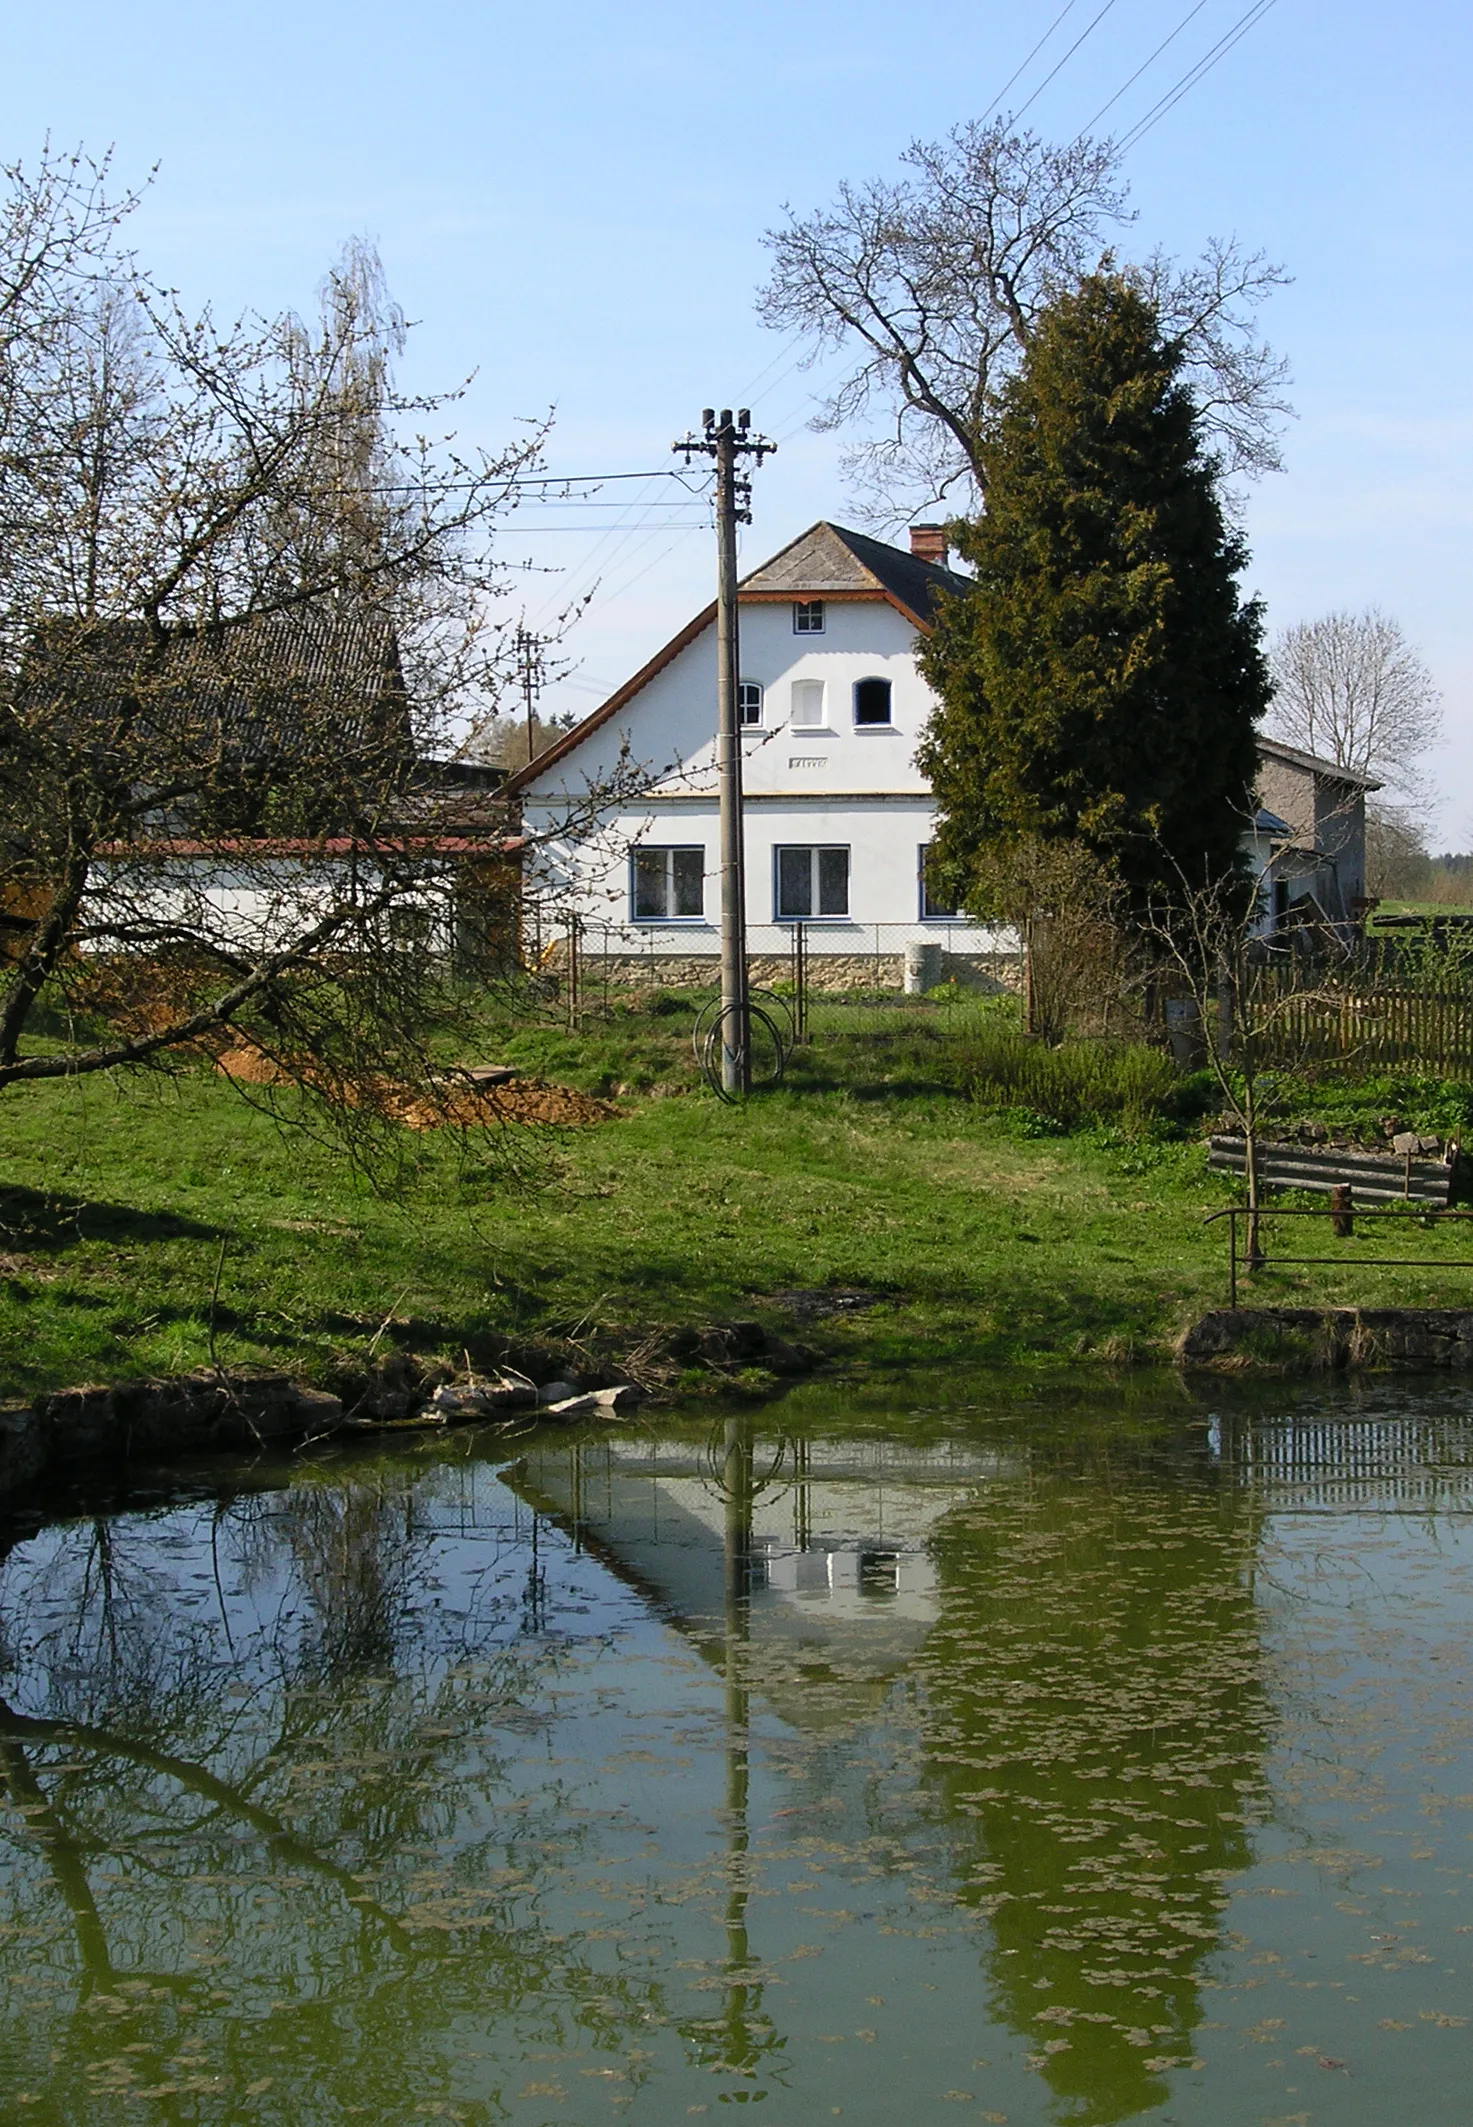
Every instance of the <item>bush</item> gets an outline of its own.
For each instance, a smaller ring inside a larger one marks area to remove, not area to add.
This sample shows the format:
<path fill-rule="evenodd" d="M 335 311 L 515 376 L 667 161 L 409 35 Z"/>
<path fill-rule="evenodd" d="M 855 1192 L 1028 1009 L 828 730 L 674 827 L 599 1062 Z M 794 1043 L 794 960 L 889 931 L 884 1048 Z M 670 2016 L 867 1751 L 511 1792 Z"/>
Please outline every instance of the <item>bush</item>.
<path fill-rule="evenodd" d="M 1024 1111 L 1066 1130 L 1095 1122 L 1114 1122 L 1136 1131 L 1157 1118 L 1181 1114 L 1184 1081 L 1167 1054 L 1144 1045 L 1095 1041 L 1068 1041 L 1054 1048 L 1003 1025 L 983 1029 L 966 1042 L 959 1062 L 962 1088 L 980 1106 L 995 1111 Z"/>

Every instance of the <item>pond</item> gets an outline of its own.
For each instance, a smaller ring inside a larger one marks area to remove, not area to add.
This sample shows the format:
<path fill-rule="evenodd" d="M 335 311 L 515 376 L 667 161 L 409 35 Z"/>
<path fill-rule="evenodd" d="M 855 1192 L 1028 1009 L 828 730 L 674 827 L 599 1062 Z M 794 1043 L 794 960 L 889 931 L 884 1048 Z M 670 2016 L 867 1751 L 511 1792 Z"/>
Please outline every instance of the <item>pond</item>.
<path fill-rule="evenodd" d="M 814 1389 L 755 1414 L 677 1415 L 603 1435 L 450 1436 L 415 1450 L 194 1472 L 193 1480 L 10 1533 L 0 1577 L 0 1764 L 6 1789 L 0 1874 L 0 2085 L 6 2117 L 56 2123 L 673 2122 L 743 2104 L 768 2120 L 1435 2124 L 1463 2120 L 1473 2049 L 1473 1421 L 1466 1392 L 1448 1387 L 1189 1392 L 1175 1384 L 1011 1397 L 993 1379 L 847 1399 Z"/>

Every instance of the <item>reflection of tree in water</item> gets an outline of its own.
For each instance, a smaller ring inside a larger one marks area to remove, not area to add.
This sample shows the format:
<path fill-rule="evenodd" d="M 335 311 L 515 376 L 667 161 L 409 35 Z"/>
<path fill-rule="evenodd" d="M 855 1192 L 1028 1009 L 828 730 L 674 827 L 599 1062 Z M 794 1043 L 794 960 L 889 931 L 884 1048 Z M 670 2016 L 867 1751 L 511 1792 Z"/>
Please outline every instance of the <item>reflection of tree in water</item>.
<path fill-rule="evenodd" d="M 1268 1725 L 1250 1575 L 1255 1525 L 1248 1505 L 1228 1491 L 1083 1467 L 1042 1472 L 1029 1488 L 1003 1486 L 948 1519 L 933 1542 L 943 1608 L 922 1658 L 929 1694 L 928 1757 L 949 1817 L 970 1829 L 967 1898 L 991 1915 L 996 2013 L 1035 2044 L 1035 2060 L 1073 2121 L 1116 2122 L 1164 2100 L 1163 2067 L 1190 2059 L 1201 2011 L 1197 1975 L 1225 1900 L 1224 1878 L 1249 1860 L 1242 1810 L 1260 1775 Z"/>
<path fill-rule="evenodd" d="M 48 2122 L 90 2117 L 99 2100 L 150 2091 L 163 2119 L 238 2118 L 241 2024 L 269 2018 L 269 2084 L 250 2098 L 253 2122 L 385 2119 L 452 2100 L 469 2121 L 503 2117 L 499 2096 L 468 2099 L 453 2033 L 458 2019 L 509 2017 L 532 2043 L 626 2049 L 656 1999 L 652 1981 L 600 1971 L 548 1930 L 532 1903 L 528 1856 L 545 1878 L 576 1855 L 584 1835 L 555 1778 L 529 1799 L 508 1796 L 505 1758 L 524 1749 L 563 1656 L 552 1643 L 517 1639 L 491 1599 L 457 1621 L 421 1599 L 429 1541 L 405 1480 L 294 1490 L 243 1503 L 212 1531 L 208 1506 L 163 1528 L 142 1518 L 51 1532 L 5 1564 L 0 1590 L 8 1627 L 0 1748 L 11 1856 L 0 1895 L 0 1967 L 13 2009 L 1 2056 L 5 2086 L 39 2096 L 24 2116 Z"/>

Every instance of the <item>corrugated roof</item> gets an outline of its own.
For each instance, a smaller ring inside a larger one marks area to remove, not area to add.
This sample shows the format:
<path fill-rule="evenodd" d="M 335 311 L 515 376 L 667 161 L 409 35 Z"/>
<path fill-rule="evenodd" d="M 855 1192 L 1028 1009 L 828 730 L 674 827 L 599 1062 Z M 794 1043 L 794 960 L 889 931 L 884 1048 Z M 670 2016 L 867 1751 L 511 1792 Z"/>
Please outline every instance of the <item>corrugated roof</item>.
<path fill-rule="evenodd" d="M 152 635 L 144 623 L 57 620 L 38 630 L 27 651 L 19 694 L 19 707 L 46 711 L 51 705 L 93 727 L 105 744 L 107 725 L 129 699 L 139 699 L 144 727 L 160 738 L 190 746 L 223 744 L 248 757 L 289 751 L 310 723 L 320 735 L 326 717 L 344 744 L 410 741 L 408 707 L 395 634 L 389 622 L 377 616 L 304 607 L 297 611 L 258 616 L 231 627 L 168 638 L 161 663 L 155 660 Z"/>

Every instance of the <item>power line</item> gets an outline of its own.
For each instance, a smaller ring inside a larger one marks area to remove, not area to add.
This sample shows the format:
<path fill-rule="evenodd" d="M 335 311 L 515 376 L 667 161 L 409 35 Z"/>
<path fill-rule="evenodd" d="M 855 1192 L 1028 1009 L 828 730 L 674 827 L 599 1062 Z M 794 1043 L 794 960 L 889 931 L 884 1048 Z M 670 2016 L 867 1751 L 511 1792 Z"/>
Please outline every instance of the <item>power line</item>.
<path fill-rule="evenodd" d="M 596 533 L 604 535 L 611 529 L 606 524 L 597 522 L 589 524 L 543 524 L 522 526 L 520 530 L 523 536 L 541 537 L 566 533 L 586 536 Z M 704 513 L 699 520 L 686 520 L 663 524 L 649 524 L 646 519 L 633 529 L 655 532 L 670 530 L 701 529 L 708 520 Z M 502 537 L 512 537 L 512 530 L 509 526 L 503 533 Z"/>
<path fill-rule="evenodd" d="M 1014 84 L 1025 71 L 1065 18 L 1077 4 L 1077 0 L 1066 0 L 1066 4 L 1014 73 L 982 114 L 979 124 L 984 122 L 998 107 Z"/>
<path fill-rule="evenodd" d="M 1117 4 L 1117 0 L 1105 0 L 1105 4 L 1030 96 L 1013 116 L 1014 121 L 1022 117 L 1086 40 L 1104 17 Z"/>
<path fill-rule="evenodd" d="M 655 470 L 603 473 L 588 475 L 512 475 L 501 477 L 489 474 L 480 479 L 444 482 L 425 481 L 381 484 L 364 491 L 383 494 L 419 493 L 428 485 L 433 485 L 442 493 L 490 488 L 503 492 L 528 488 L 565 488 L 581 485 L 596 486 L 630 480 L 673 479 L 695 497 L 710 491 L 693 488 L 690 479 L 682 469 L 660 468 Z"/>
<path fill-rule="evenodd" d="M 796 348 L 800 350 L 796 359 L 784 373 L 784 378 L 803 358 L 801 353 L 802 335 L 795 333 L 786 336 L 773 357 L 742 389 L 740 396 L 744 399 L 751 398 L 758 384 L 768 377 L 772 369 Z M 767 388 L 775 389 L 781 377 Z"/>
<path fill-rule="evenodd" d="M 663 498 L 651 497 L 633 500 L 627 505 L 623 517 L 607 527 L 580 564 L 578 586 L 575 590 L 565 584 L 555 588 L 533 618 L 538 621 L 561 601 L 565 610 L 578 606 L 593 596 L 600 586 L 600 571 L 609 571 L 635 538 L 641 546 L 657 534 L 649 533 L 640 539 L 652 513 L 663 505 Z"/>
<path fill-rule="evenodd" d="M 1127 80 L 1081 129 L 1077 139 L 1082 139 L 1091 132 L 1100 119 L 1110 110 L 1201 11 L 1208 4 L 1208 0 L 1196 0 L 1196 3 L 1171 32 L 1158 45 Z"/>
<path fill-rule="evenodd" d="M 1275 4 L 1277 0 L 1255 0 L 1253 4 L 1194 67 L 1181 77 L 1118 144 L 1122 153 L 1129 150 L 1197 84 Z"/>

